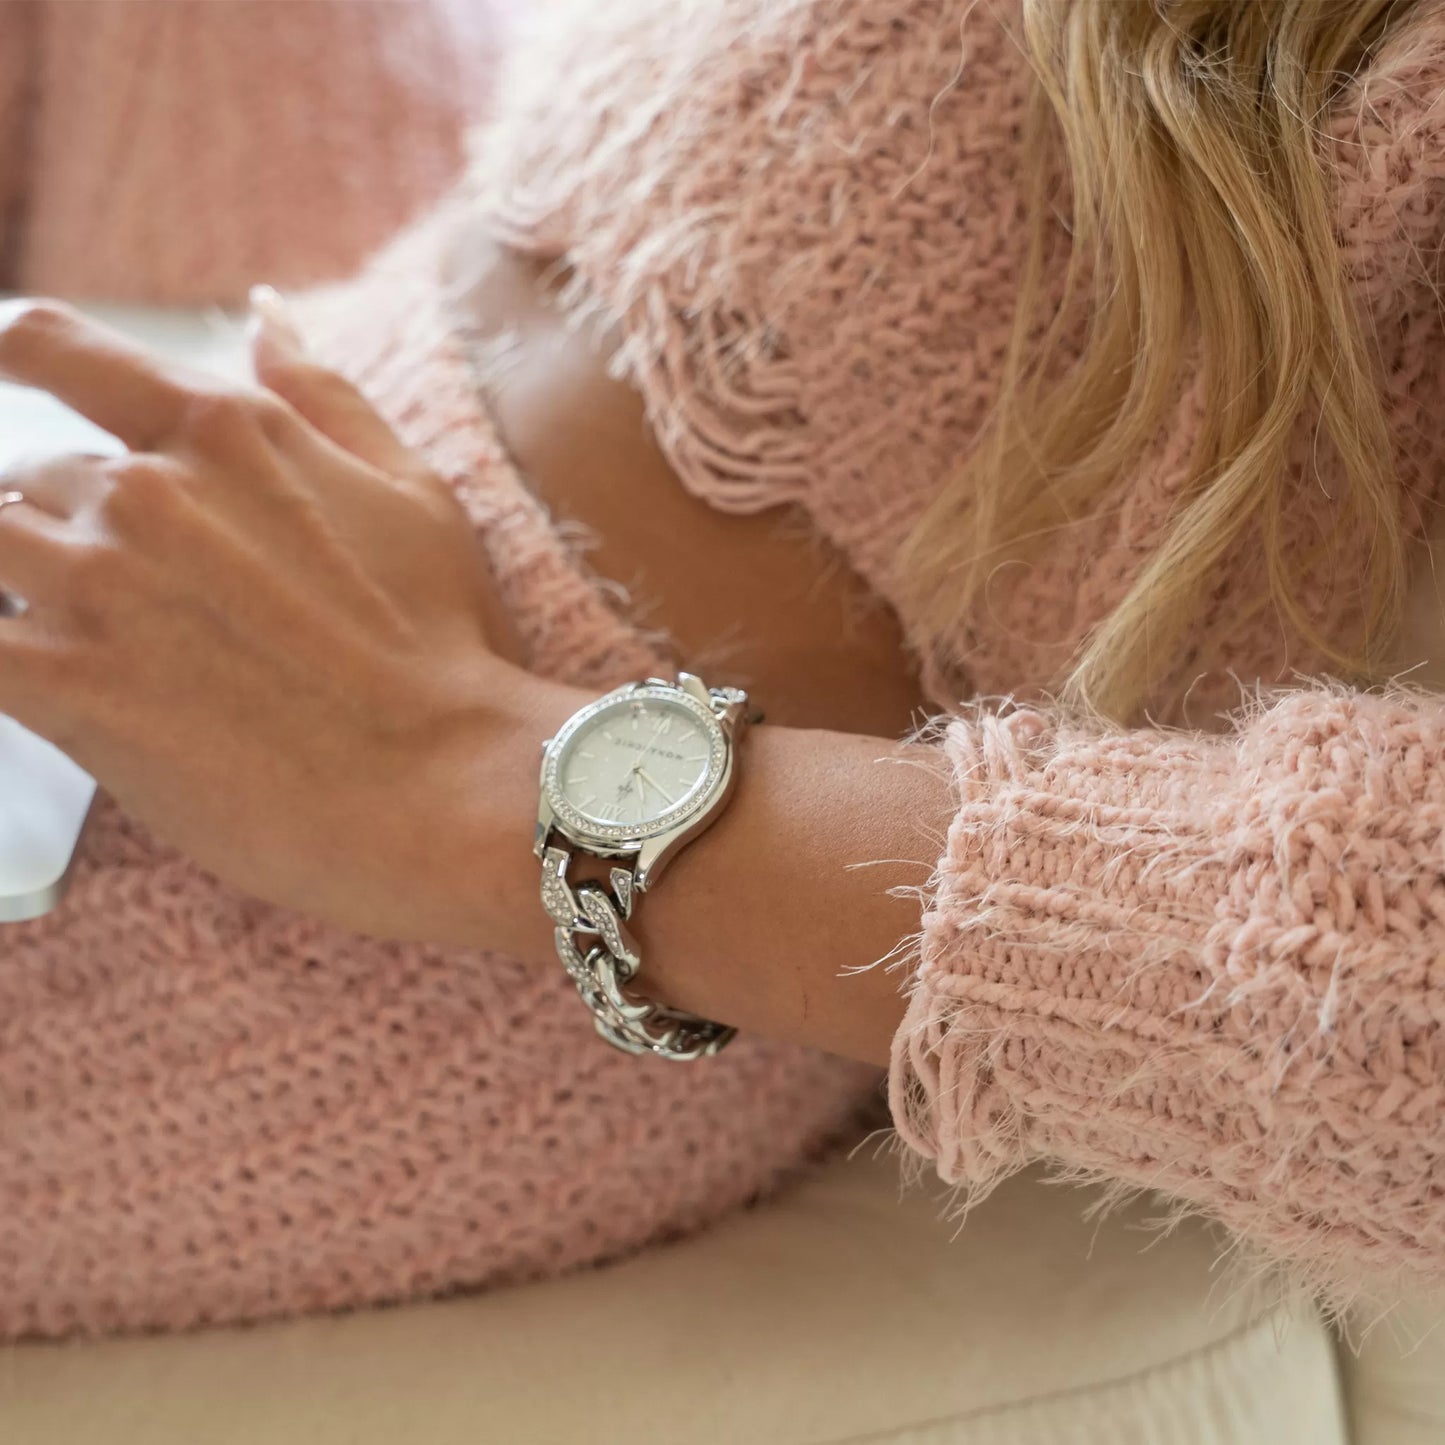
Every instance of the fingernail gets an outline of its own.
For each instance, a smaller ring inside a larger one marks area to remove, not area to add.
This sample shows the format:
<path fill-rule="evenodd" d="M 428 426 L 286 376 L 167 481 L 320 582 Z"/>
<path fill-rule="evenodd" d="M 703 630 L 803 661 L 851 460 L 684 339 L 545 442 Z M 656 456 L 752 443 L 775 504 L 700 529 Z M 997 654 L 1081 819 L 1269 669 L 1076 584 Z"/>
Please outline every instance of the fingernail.
<path fill-rule="evenodd" d="M 264 321 L 269 328 L 294 350 L 304 353 L 306 348 L 295 322 L 290 308 L 281 294 L 272 286 L 263 283 L 250 287 L 249 300 L 253 313 Z"/>

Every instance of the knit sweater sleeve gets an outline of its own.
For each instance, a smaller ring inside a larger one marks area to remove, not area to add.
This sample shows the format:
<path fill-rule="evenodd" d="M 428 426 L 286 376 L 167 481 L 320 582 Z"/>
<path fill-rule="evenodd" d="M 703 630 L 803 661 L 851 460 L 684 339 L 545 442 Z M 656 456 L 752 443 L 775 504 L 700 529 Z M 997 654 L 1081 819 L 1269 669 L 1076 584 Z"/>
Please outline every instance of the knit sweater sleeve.
<path fill-rule="evenodd" d="M 1029 1161 L 1050 1160 L 1069 1176 L 1158 1189 L 1232 1227 L 1242 1250 L 1342 1304 L 1411 1278 L 1445 1284 L 1445 698 L 1397 688 L 1363 694 L 1325 684 L 1255 704 L 1223 735 L 1081 726 L 1039 709 L 972 711 L 938 721 L 957 805 L 928 893 L 905 1019 L 894 1040 L 888 1089 L 900 1139 L 973 1203 Z"/>

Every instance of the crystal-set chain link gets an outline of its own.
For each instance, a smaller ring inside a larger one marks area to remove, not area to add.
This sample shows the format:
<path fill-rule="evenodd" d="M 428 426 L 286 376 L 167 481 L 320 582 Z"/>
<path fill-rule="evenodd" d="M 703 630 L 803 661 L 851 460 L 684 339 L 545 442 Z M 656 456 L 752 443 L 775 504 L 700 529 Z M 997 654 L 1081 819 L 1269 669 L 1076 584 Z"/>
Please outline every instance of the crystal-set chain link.
<path fill-rule="evenodd" d="M 632 873 L 623 866 L 610 869 L 611 890 L 589 879 L 574 888 L 566 880 L 572 854 L 565 848 L 550 843 L 543 851 L 541 885 L 542 903 L 555 924 L 554 935 L 558 956 L 592 1012 L 598 1033 L 612 1045 L 635 1055 L 651 1055 L 674 1060 L 691 1060 L 717 1053 L 737 1033 L 735 1028 L 653 1003 L 629 998 L 622 988 L 635 977 L 641 963 L 637 945 L 626 927 L 634 897 Z"/>

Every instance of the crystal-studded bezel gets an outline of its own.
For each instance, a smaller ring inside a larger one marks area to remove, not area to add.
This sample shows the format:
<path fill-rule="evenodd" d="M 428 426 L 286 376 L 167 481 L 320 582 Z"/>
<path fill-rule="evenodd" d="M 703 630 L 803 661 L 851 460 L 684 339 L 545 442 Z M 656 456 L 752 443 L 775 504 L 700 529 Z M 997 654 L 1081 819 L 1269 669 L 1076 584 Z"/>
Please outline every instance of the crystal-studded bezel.
<path fill-rule="evenodd" d="M 543 789 L 558 822 L 579 841 L 615 844 L 623 841 L 653 837 L 667 832 L 708 805 L 724 778 L 727 756 L 727 738 L 714 711 L 686 692 L 665 684 L 647 683 L 619 695 L 607 695 L 578 710 L 558 731 L 548 751 L 543 771 Z M 560 762 L 572 737 L 602 713 L 621 710 L 650 697 L 689 712 L 701 723 L 709 740 L 709 756 L 704 774 L 692 791 L 676 805 L 650 819 L 633 823 L 603 824 L 579 810 L 563 793 L 559 778 Z"/>

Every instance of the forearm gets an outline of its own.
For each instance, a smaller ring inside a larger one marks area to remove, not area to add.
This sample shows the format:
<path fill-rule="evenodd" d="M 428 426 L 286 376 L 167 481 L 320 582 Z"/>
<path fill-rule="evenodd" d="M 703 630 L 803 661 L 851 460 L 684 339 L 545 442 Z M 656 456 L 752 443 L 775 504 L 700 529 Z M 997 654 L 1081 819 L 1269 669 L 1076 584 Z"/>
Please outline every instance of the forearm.
<path fill-rule="evenodd" d="M 0 6 L 0 269 L 0 285 L 7 289 L 14 284 L 13 270 L 19 246 L 18 230 L 23 216 L 26 173 L 30 147 L 27 142 L 33 96 L 30 78 L 38 68 L 37 44 L 39 15 L 37 6 L 6 4 Z"/>
<path fill-rule="evenodd" d="M 901 970 L 886 970 L 887 956 L 920 928 L 917 896 L 888 896 L 897 884 L 921 888 L 940 849 L 952 806 L 944 773 L 904 762 L 904 745 L 891 740 L 762 724 L 750 729 L 740 745 L 735 792 L 716 822 L 671 861 L 656 886 L 639 900 L 630 925 L 643 953 L 638 985 L 651 998 L 773 1038 L 797 1041 L 883 1066 L 904 1008 Z M 539 902 L 539 864 L 532 850 L 542 741 L 596 692 L 540 682 L 530 693 L 485 770 L 489 796 L 477 815 L 486 821 L 469 872 L 471 942 L 558 969 L 551 922 Z"/>

